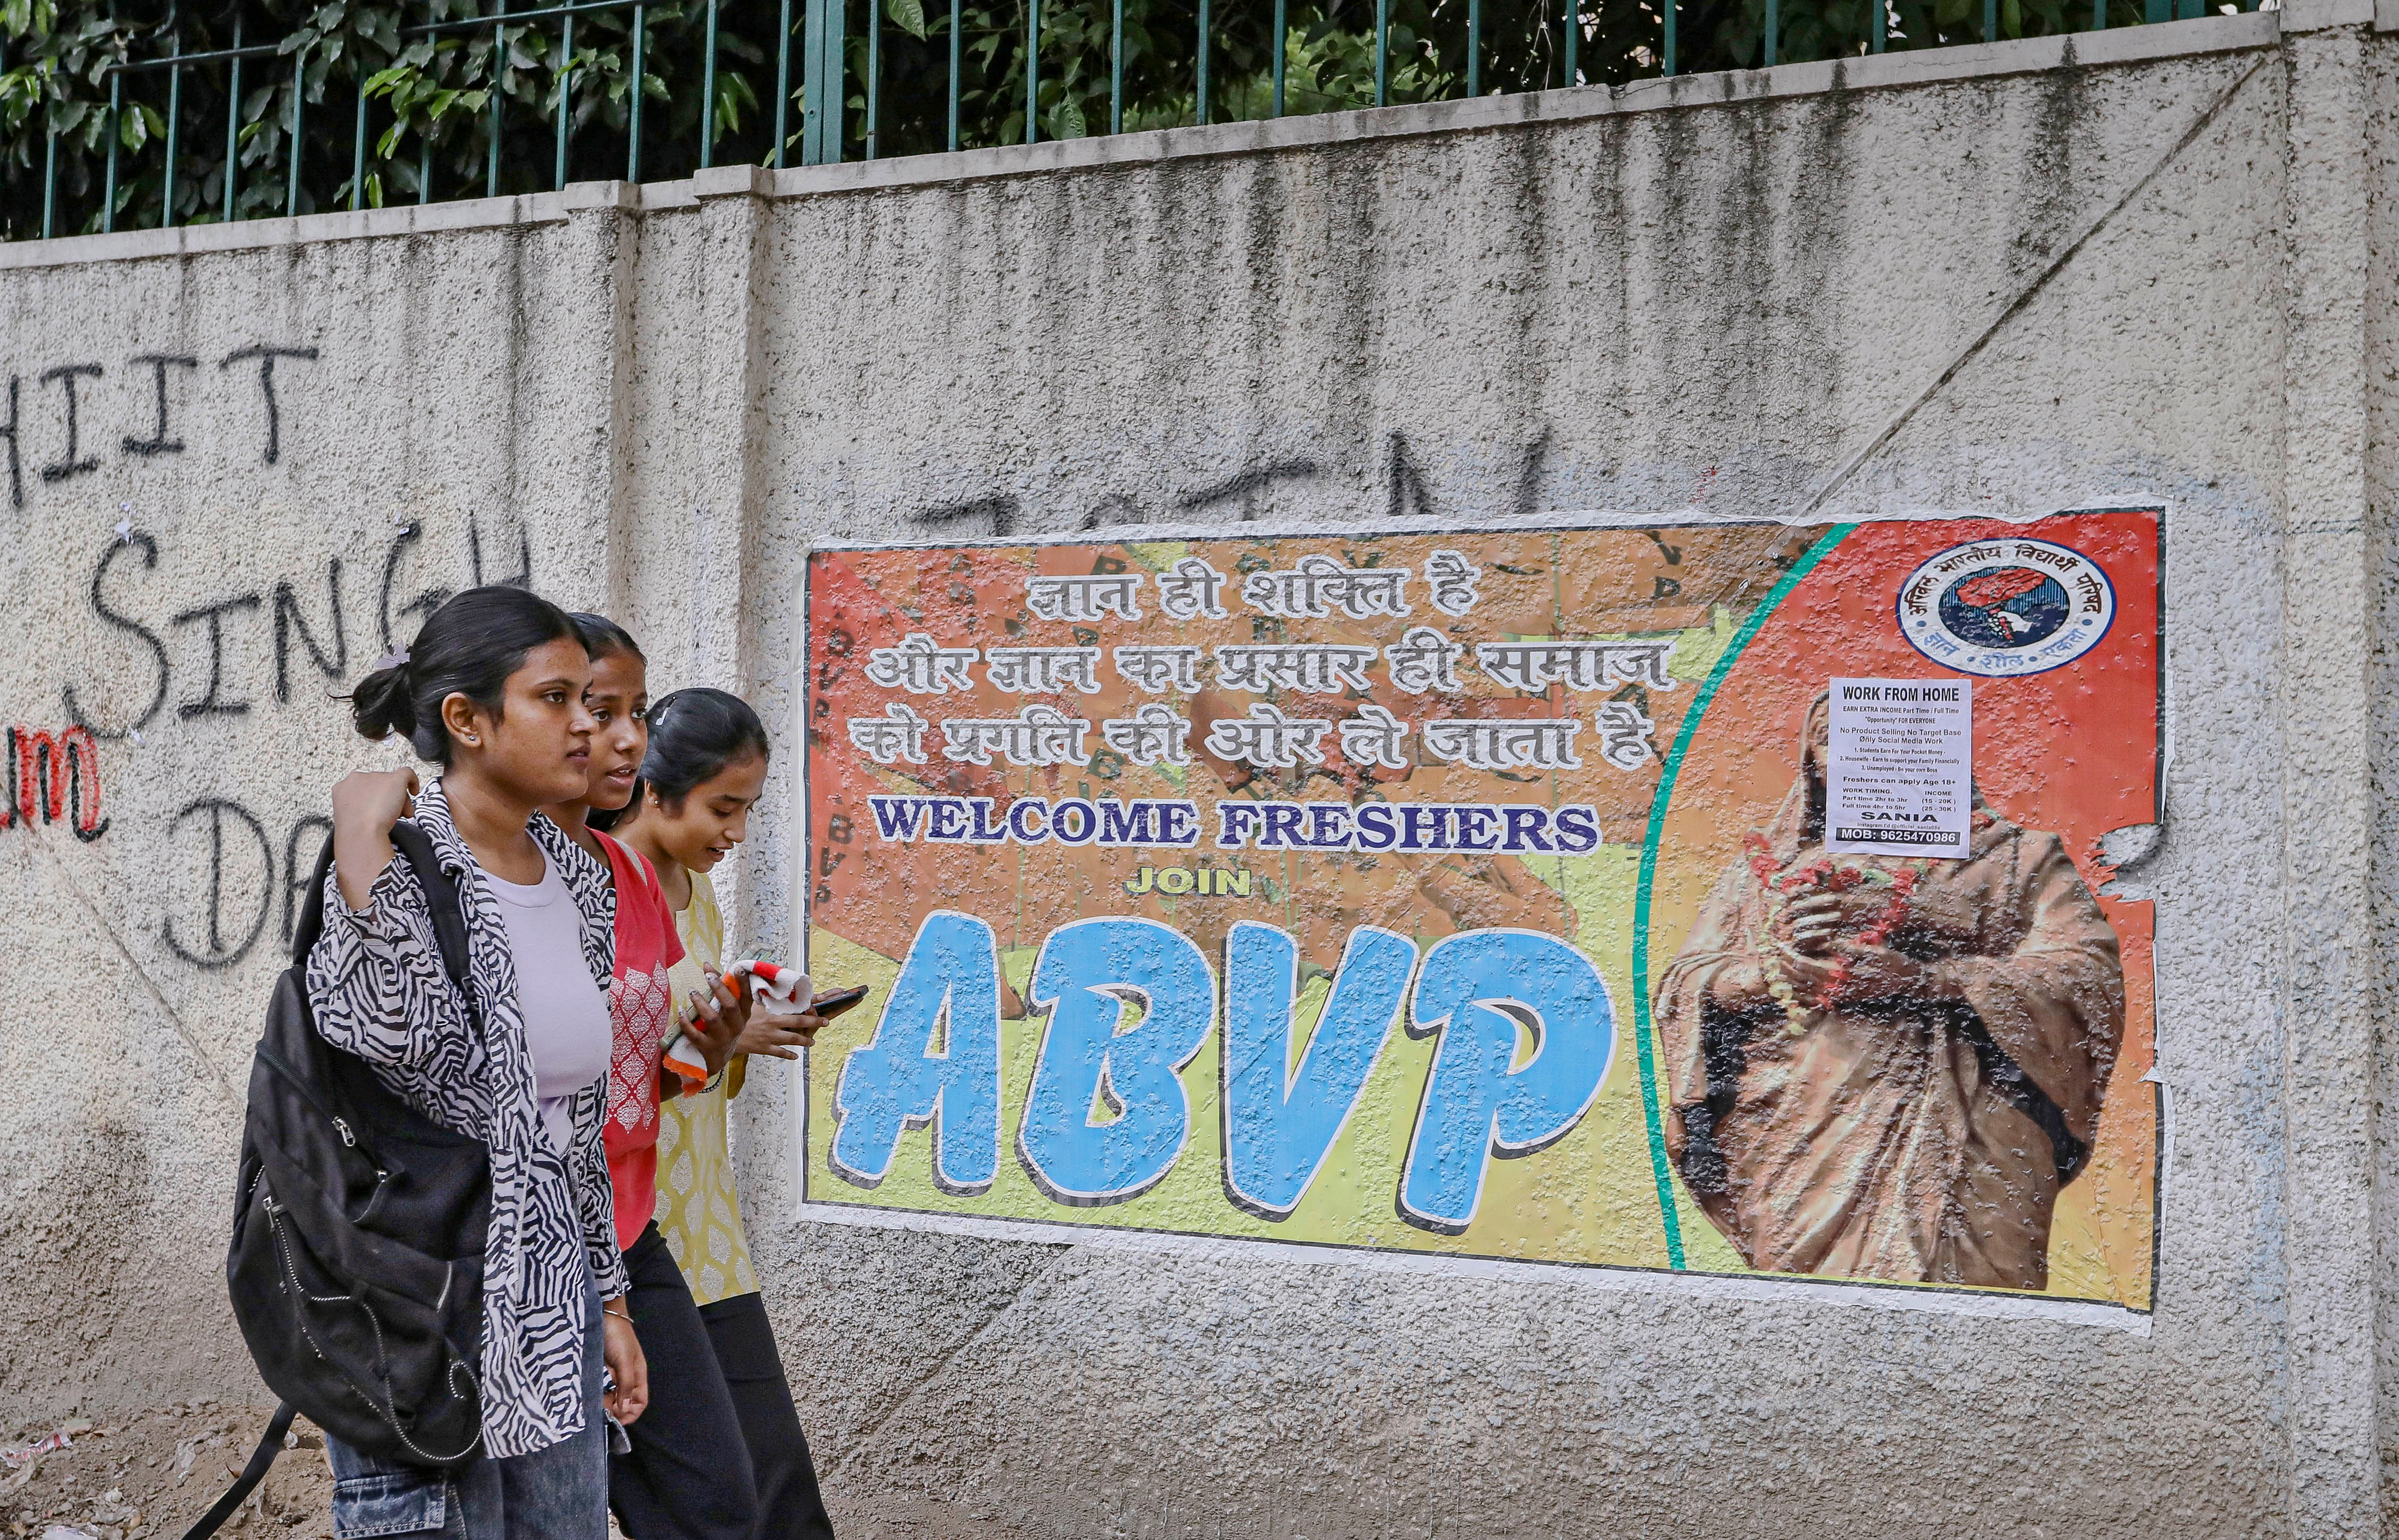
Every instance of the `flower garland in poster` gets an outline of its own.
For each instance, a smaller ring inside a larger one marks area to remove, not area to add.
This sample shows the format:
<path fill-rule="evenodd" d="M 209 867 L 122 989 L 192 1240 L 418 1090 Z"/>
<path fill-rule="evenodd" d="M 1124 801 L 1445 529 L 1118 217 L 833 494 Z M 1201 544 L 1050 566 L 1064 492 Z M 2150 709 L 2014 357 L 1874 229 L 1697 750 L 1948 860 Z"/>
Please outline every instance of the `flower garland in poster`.
<path fill-rule="evenodd" d="M 1845 861 L 1824 853 L 1803 865 L 1787 869 L 1776 860 L 1764 833 L 1753 831 L 1744 838 L 1750 864 L 1766 899 L 1766 937 L 1759 947 L 1769 993 L 1782 1008 L 1790 1035 L 1802 1034 L 1813 1014 L 1829 1005 L 1848 980 L 1855 958 L 1847 952 L 1833 958 L 1822 989 L 1805 1001 L 1780 961 L 1786 950 L 1787 914 L 1793 902 L 1808 897 L 1878 887 L 1888 890 L 1883 904 L 1854 935 L 1854 946 L 1884 946 L 1906 916 L 1909 898 L 1928 869 L 1924 861 L 1904 862 L 1895 868 L 1861 861 Z"/>

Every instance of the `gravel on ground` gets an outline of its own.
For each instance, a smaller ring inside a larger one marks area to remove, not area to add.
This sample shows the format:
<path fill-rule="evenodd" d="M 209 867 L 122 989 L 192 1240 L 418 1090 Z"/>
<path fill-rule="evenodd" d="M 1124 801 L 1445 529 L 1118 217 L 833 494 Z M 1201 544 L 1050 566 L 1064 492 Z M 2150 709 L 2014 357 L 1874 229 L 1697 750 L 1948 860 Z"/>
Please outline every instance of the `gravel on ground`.
<path fill-rule="evenodd" d="M 0 1429 L 0 1451 L 18 1451 L 63 1431 L 67 1444 L 21 1463 L 0 1462 L 0 1540 L 177 1540 L 226 1489 L 247 1462 L 273 1414 L 271 1406 L 202 1400 L 130 1412 L 70 1418 Z M 301 1418 L 268 1476 L 219 1533 L 255 1539 L 331 1540 L 332 1478 L 321 1432 Z M 1031 1533 L 959 1505 L 919 1497 L 879 1496 L 828 1489 L 828 1503 L 840 1540 L 1032 1540 Z"/>

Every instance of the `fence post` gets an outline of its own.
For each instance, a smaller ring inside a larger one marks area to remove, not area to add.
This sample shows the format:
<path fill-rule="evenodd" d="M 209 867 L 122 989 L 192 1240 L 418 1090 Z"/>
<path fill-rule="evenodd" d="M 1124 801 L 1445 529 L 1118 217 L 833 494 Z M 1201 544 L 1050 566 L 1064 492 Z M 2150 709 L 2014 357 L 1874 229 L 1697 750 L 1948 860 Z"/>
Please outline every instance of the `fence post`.
<path fill-rule="evenodd" d="M 775 139 L 772 164 L 778 169 L 785 168 L 788 139 L 787 112 L 791 95 L 790 61 L 792 38 L 791 0 L 779 0 L 777 59 L 777 100 L 773 121 Z"/>
<path fill-rule="evenodd" d="M 296 217 L 298 211 L 302 159 L 302 131 L 305 93 L 306 47 L 303 47 L 294 55 L 293 95 L 290 127 L 291 147 L 287 188 L 287 218 Z"/>
<path fill-rule="evenodd" d="M 59 134 L 53 129 L 47 133 L 42 231 L 44 239 L 51 238 L 53 234 L 56 194 L 56 166 Z"/>
<path fill-rule="evenodd" d="M 1287 0 L 1275 0 L 1273 17 L 1274 34 L 1271 55 L 1272 117 L 1279 118 L 1285 113 Z"/>
<path fill-rule="evenodd" d="M 826 114 L 820 123 L 820 163 L 840 164 L 844 157 L 846 102 L 846 0 L 822 0 L 825 6 L 821 43 L 825 53 L 820 74 L 827 86 Z"/>
<path fill-rule="evenodd" d="M 632 91 L 629 112 L 628 183 L 638 184 L 641 179 L 641 142 L 646 62 L 645 58 L 646 6 L 637 4 L 634 7 L 632 45 Z"/>
<path fill-rule="evenodd" d="M 570 11 L 562 19 L 562 61 L 557 72 L 559 97 L 556 139 L 554 186 L 562 190 L 567 181 L 571 120 L 571 96 L 574 78 L 573 61 L 574 13 Z"/>
<path fill-rule="evenodd" d="M 1040 0 L 1027 0 L 1028 13 L 1026 45 L 1026 89 L 1024 143 L 1031 144 L 1037 142 L 1038 134 L 1037 115 L 1038 49 L 1040 32 Z"/>
<path fill-rule="evenodd" d="M 845 0 L 807 0 L 803 44 L 804 97 L 803 165 L 837 164 L 842 156 Z"/>
<path fill-rule="evenodd" d="M 1565 10 L 1565 32 L 1563 56 L 1563 86 L 1571 87 L 1579 84 L 1579 17 L 1580 0 L 1566 0 Z"/>
<path fill-rule="evenodd" d="M 822 76 L 821 38 L 824 21 L 822 8 L 828 0 L 805 0 L 802 51 L 803 98 L 802 165 L 821 164 L 820 143 L 825 86 Z"/>
<path fill-rule="evenodd" d="M 962 44 L 962 0 L 951 0 L 950 25 L 950 61 L 947 112 L 947 149 L 954 152 L 961 147 L 960 110 Z M 1121 0 L 1116 0 L 1119 20 L 1117 52 L 1118 61 L 1117 77 L 1120 92 L 1121 35 L 1120 31 Z"/>
<path fill-rule="evenodd" d="M 235 11 L 232 41 L 236 56 L 230 61 L 227 107 L 226 150 L 223 200 L 224 223 L 236 222 L 238 213 L 237 196 L 242 63 L 242 16 L 237 3 Z"/>
<path fill-rule="evenodd" d="M 1202 126 L 1211 123 L 1210 81 L 1211 48 L 1210 36 L 1212 20 L 1210 0 L 1198 0 L 1197 13 L 1198 26 L 1198 47 L 1196 62 L 1196 121 Z"/>
<path fill-rule="evenodd" d="M 352 210 L 357 211 L 366 208 L 366 196 L 364 188 L 367 133 L 367 115 L 366 73 L 362 69 L 359 70 L 355 110 L 353 169 L 350 205 Z"/>
<path fill-rule="evenodd" d="M 1376 0 L 1375 80 L 1375 105 L 1380 107 L 1388 104 L 1389 20 L 1389 0 Z"/>
<path fill-rule="evenodd" d="M 110 74 L 110 100 L 105 129 L 107 138 L 104 191 L 102 228 L 103 233 L 113 232 L 116 200 L 118 153 L 122 119 L 121 113 L 122 72 L 112 68 Z"/>
<path fill-rule="evenodd" d="M 507 53 L 503 23 L 496 22 L 491 30 L 492 43 L 489 86 L 490 91 L 490 127 L 487 151 L 486 196 L 498 196 L 503 113 L 502 83 Z M 505 17 L 508 8 L 507 0 L 495 0 L 495 17 Z"/>
<path fill-rule="evenodd" d="M 169 66 L 169 87 L 165 142 L 166 161 L 163 180 L 161 228 L 171 228 L 176 222 L 175 209 L 178 189 L 179 128 L 182 65 Z M 171 57 L 181 58 L 180 4 L 169 3 L 169 20 Z"/>
<path fill-rule="evenodd" d="M 870 7 L 864 136 L 864 158 L 870 161 L 877 158 L 879 147 L 880 38 L 882 28 L 882 9 L 878 0 L 868 0 Z"/>
<path fill-rule="evenodd" d="M 712 155 L 716 134 L 715 117 L 719 0 L 708 0 L 706 12 L 701 125 L 701 142 L 698 165 L 704 169 L 712 166 Z"/>

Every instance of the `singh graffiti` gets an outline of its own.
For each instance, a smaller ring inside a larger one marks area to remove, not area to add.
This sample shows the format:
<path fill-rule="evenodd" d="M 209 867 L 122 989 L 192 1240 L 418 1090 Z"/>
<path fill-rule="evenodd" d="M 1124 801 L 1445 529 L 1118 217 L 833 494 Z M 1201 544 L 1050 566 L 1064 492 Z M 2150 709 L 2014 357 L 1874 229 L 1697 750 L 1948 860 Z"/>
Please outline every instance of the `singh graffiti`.
<path fill-rule="evenodd" d="M 874 985 L 874 1006 L 829 1026 L 808 1065 L 806 1198 L 907 1223 L 969 1217 L 1562 1264 L 1748 1272 L 2013 1290 L 2148 1308 L 2158 1139 L 2148 904 L 2109 896 L 2100 837 L 2158 819 L 2161 513 L 2130 509 L 2040 520 L 1222 537 L 817 551 L 808 574 L 808 939 L 813 971 Z"/>

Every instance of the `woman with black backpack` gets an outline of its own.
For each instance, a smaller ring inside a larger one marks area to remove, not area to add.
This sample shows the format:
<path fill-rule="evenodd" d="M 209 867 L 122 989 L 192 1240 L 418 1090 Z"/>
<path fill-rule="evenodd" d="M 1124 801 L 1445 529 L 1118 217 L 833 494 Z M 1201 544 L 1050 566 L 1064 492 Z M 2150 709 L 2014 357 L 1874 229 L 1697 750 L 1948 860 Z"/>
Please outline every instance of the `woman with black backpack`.
<path fill-rule="evenodd" d="M 613 897 L 606 872 L 535 809 L 584 795 L 593 720 L 583 701 L 592 665 L 576 627 L 561 609 L 522 589 L 484 586 L 456 595 L 429 616 L 410 647 L 369 673 L 351 696 L 356 725 L 371 740 L 399 733 L 442 773 L 421 790 L 412 770 L 353 773 L 333 790 L 334 860 L 324 898 L 324 928 L 307 961 L 307 1001 L 323 1039 L 370 1063 L 379 1080 L 420 1114 L 488 1147 L 491 1197 L 481 1256 L 481 1451 L 454 1466 L 383 1458 L 329 1439 L 336 1536 L 434 1533 L 471 1540 L 603 1540 L 607 1532 L 607 1415 L 630 1424 L 646 1404 L 645 1362 L 621 1302 L 629 1282 L 616 1242 L 601 1124 L 611 1046 L 607 997 L 613 957 Z M 405 816 L 425 834 L 463 910 L 472 969 L 464 992 L 445 974 L 427 891 L 408 861 L 394 860 L 393 824 Z"/>

